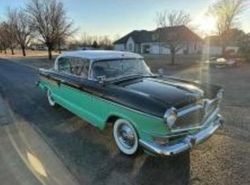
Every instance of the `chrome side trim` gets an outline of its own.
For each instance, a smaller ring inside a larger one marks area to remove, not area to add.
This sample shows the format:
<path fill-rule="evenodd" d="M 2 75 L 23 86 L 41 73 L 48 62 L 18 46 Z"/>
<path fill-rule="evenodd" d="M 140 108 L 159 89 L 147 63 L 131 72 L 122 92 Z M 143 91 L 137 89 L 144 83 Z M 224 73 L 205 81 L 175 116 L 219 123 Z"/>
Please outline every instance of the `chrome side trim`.
<path fill-rule="evenodd" d="M 216 118 L 212 121 L 212 125 L 211 125 L 208 127 L 193 135 L 189 135 L 187 136 L 182 140 L 175 144 L 171 145 L 160 145 L 153 142 L 150 142 L 144 141 L 140 139 L 139 141 L 141 146 L 142 146 L 146 149 L 156 154 L 161 155 L 168 156 L 177 154 L 185 151 L 192 148 L 192 147 L 197 145 L 206 140 L 211 136 L 212 136 L 215 131 L 222 125 L 223 121 L 222 117 L 220 115 L 216 115 Z"/>

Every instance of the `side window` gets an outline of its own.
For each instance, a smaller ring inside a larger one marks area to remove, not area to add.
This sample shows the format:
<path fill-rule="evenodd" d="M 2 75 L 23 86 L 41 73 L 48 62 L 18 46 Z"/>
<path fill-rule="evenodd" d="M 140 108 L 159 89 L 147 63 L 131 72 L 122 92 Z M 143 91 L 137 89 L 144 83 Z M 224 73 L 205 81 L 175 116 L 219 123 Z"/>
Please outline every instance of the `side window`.
<path fill-rule="evenodd" d="M 59 57 L 58 64 L 58 71 L 61 72 L 70 74 L 71 70 L 70 59 L 65 57 L 61 57 L 60 59 Z"/>
<path fill-rule="evenodd" d="M 75 57 L 73 57 L 70 59 L 71 73 L 72 74 L 76 76 L 78 76 L 82 78 L 87 78 L 88 76 L 89 65 L 89 61 L 86 59 L 79 58 Z"/>

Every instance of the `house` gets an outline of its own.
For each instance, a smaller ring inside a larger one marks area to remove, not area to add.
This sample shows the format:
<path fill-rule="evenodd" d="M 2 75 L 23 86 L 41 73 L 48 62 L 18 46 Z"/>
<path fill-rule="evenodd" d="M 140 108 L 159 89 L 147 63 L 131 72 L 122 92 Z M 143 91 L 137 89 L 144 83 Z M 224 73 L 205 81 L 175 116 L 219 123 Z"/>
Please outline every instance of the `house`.
<path fill-rule="evenodd" d="M 204 42 L 203 53 L 209 55 L 213 56 L 216 55 L 222 55 L 223 50 L 221 44 L 221 42 L 219 36 L 209 36 L 204 38 Z"/>
<path fill-rule="evenodd" d="M 33 43 L 31 44 L 30 44 L 29 48 L 32 50 L 47 50 L 48 49 L 46 45 L 45 44 L 37 43 Z"/>
<path fill-rule="evenodd" d="M 178 47 L 181 46 L 178 50 L 177 54 L 194 54 L 202 52 L 203 46 L 203 40 L 197 35 L 188 28 L 182 25 L 182 26 L 167 27 L 163 28 L 158 28 L 152 31 L 140 30 L 141 31 L 135 30 L 114 42 L 114 49 L 122 51 L 129 51 L 144 54 L 170 54 L 169 44 L 174 42 L 176 44 L 178 41 Z"/>
<path fill-rule="evenodd" d="M 215 55 L 222 55 L 223 53 L 223 49 L 220 36 L 209 36 L 205 38 L 204 39 L 204 43 L 203 52 L 204 54 Z M 238 38 L 236 38 L 232 36 L 229 36 L 230 40 L 228 42 L 227 40 L 227 45 L 225 47 L 225 52 L 236 53 L 238 52 L 239 48 Z"/>

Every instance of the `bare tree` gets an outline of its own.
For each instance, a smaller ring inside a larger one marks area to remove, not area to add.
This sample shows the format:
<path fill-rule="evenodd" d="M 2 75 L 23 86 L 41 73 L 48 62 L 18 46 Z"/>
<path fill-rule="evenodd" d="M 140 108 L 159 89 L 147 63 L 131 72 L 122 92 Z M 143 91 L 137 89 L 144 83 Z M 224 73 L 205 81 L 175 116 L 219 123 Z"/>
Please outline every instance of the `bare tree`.
<path fill-rule="evenodd" d="M 28 16 L 24 11 L 24 10 L 13 9 L 9 9 L 7 15 L 8 22 L 11 22 L 12 26 L 14 38 L 16 41 L 20 46 L 22 50 L 23 56 L 26 56 L 26 50 L 25 52 L 26 47 L 29 43 L 32 37 L 32 32 L 33 32 L 30 20 Z"/>
<path fill-rule="evenodd" d="M 250 38 L 250 33 L 242 35 L 241 36 L 239 42 L 239 53 L 248 61 L 250 61 L 250 46 L 249 42 Z"/>
<path fill-rule="evenodd" d="M 62 3 L 57 1 L 58 0 L 30 0 L 26 8 L 27 11 L 34 27 L 37 31 L 41 38 L 40 40 L 48 47 L 48 53 L 49 59 L 52 59 L 52 52 L 53 48 L 61 39 L 65 39 L 67 37 L 72 34 L 72 22 L 67 19 L 64 7 Z"/>
<path fill-rule="evenodd" d="M 61 54 L 62 48 L 62 44 L 63 46 L 66 42 L 64 38 L 62 37 L 58 37 L 57 42 L 57 49 L 59 54 Z"/>
<path fill-rule="evenodd" d="M 104 49 L 112 49 L 113 47 L 112 48 L 112 43 L 111 39 L 107 36 L 103 36 L 99 37 L 99 46 Z"/>
<path fill-rule="evenodd" d="M 158 28 L 168 28 L 168 35 L 164 35 L 164 30 L 160 29 L 158 29 L 158 33 L 156 37 L 158 39 L 159 45 L 160 47 L 163 40 L 168 44 L 164 45 L 170 50 L 171 56 L 171 63 L 174 64 L 175 62 L 175 56 L 178 51 L 184 48 L 185 44 L 186 44 L 184 36 L 184 32 L 186 28 L 183 26 L 188 26 L 188 25 L 191 21 L 190 15 L 189 14 L 184 12 L 185 11 L 172 11 L 170 12 L 164 11 L 156 13 L 156 18 L 155 20 Z M 176 31 L 175 29 L 169 29 L 172 27 L 178 27 L 180 28 Z"/>
<path fill-rule="evenodd" d="M 216 18 L 217 22 L 217 34 L 220 36 L 221 40 L 222 47 L 224 53 L 228 38 L 228 34 L 227 33 L 233 28 L 234 28 L 238 27 L 239 19 L 240 14 L 245 10 L 245 0 L 219 0 L 212 4 L 209 8 L 208 13 L 212 16 Z"/>
<path fill-rule="evenodd" d="M 166 27 L 168 26 L 167 17 L 167 11 L 166 10 L 157 12 L 156 13 L 155 21 L 158 28 L 161 27 Z"/>
<path fill-rule="evenodd" d="M 1 49 L 4 50 L 4 53 L 7 54 L 7 49 L 9 45 L 9 42 L 7 37 L 6 24 L 2 23 L 0 25 L 0 41 Z"/>
<path fill-rule="evenodd" d="M 112 49 L 112 43 L 111 39 L 107 36 L 98 36 L 94 35 L 94 36 L 89 35 L 85 32 L 81 34 L 79 42 L 80 42 L 80 46 L 84 47 L 82 48 L 90 47 L 106 49 Z"/>
<path fill-rule="evenodd" d="M 16 18 L 14 14 L 9 14 L 10 10 L 8 7 L 7 14 L 7 19 L 3 24 L 3 25 L 5 32 L 4 32 L 7 39 L 8 37 L 8 45 L 11 51 L 12 55 L 15 55 L 14 50 L 17 44 L 16 41 L 15 28 L 15 24 Z"/>
<path fill-rule="evenodd" d="M 169 12 L 166 10 L 159 12 L 156 13 L 156 19 L 155 17 L 156 24 L 158 28 L 160 27 L 177 26 L 183 25 L 187 26 L 191 21 L 190 15 L 181 10 L 182 11 L 171 11 Z"/>
<path fill-rule="evenodd" d="M 81 46 L 84 48 L 88 47 L 92 47 L 91 46 L 94 40 L 94 38 L 86 33 L 85 31 L 84 33 L 82 33 L 80 37 L 80 41 L 79 41 Z"/>
<path fill-rule="evenodd" d="M 10 48 L 12 56 L 13 54 L 14 56 L 14 50 L 16 46 L 16 41 L 13 29 L 13 24 L 10 22 L 2 22 L 1 25 L 1 41 L 3 45 L 5 51 L 8 48 Z"/>

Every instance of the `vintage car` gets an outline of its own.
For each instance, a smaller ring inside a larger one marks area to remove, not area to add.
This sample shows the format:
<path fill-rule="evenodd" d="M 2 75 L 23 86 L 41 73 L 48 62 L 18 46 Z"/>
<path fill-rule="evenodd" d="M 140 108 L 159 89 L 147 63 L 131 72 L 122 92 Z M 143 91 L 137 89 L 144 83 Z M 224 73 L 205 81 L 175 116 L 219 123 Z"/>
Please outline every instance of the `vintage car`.
<path fill-rule="evenodd" d="M 219 58 L 213 57 L 208 60 L 204 62 L 206 63 L 204 64 L 208 64 L 210 67 L 219 68 L 235 67 L 237 67 L 239 66 L 239 61 L 238 61 L 235 59 L 231 59 Z"/>
<path fill-rule="evenodd" d="M 105 128 L 111 123 L 114 140 L 117 146 L 124 154 L 131 155 L 136 153 L 140 147 L 149 153 L 168 156 L 183 152 L 204 141 L 216 131 L 221 125 L 223 120 L 219 112 L 219 107 L 223 94 L 222 88 L 218 86 L 207 84 L 203 84 L 167 76 L 153 74 L 140 55 L 128 52 L 112 51 L 78 51 L 66 52 L 58 57 L 55 61 L 54 68 L 48 70 L 44 69 L 39 70 L 39 80 L 37 84 L 40 88 L 46 91 L 49 105 L 54 106 L 58 104 L 95 126 L 101 129 Z"/>

